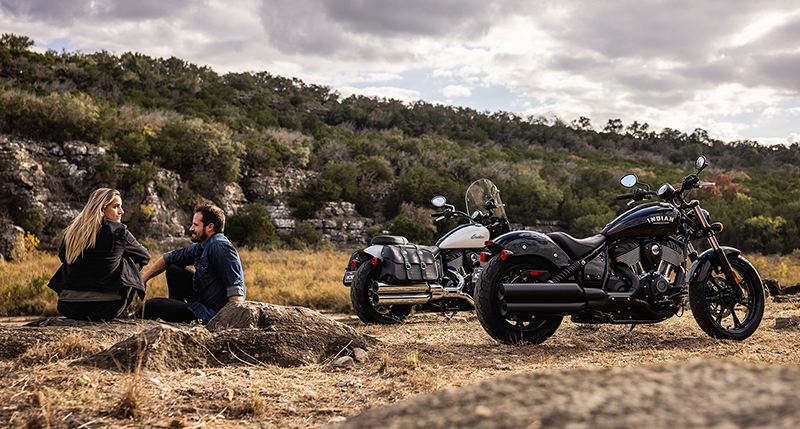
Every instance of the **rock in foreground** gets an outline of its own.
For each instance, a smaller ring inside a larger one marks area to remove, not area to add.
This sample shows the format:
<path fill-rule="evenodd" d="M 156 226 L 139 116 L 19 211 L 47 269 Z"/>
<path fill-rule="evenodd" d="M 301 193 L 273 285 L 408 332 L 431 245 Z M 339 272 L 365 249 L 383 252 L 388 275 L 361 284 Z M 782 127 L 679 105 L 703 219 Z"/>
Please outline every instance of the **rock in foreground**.
<path fill-rule="evenodd" d="M 404 402 L 370 410 L 350 419 L 336 429 L 371 428 L 568 428 L 694 428 L 795 428 L 800 420 L 800 407 L 795 406 L 800 399 L 800 367 L 794 365 L 770 366 L 719 360 L 694 360 L 639 367 L 632 367 L 592 370 L 552 370 L 486 379 L 470 385 L 418 396 Z"/>

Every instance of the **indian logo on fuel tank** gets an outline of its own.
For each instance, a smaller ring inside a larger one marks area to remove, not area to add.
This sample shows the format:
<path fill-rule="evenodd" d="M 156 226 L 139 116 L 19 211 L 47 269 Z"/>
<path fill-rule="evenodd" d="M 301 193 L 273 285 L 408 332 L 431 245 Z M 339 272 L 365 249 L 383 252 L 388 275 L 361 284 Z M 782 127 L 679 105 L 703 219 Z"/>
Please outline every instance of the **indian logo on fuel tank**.
<path fill-rule="evenodd" d="M 675 221 L 676 217 L 675 215 L 655 215 L 657 216 L 652 216 L 647 219 L 648 224 L 660 225 L 669 224 Z"/>

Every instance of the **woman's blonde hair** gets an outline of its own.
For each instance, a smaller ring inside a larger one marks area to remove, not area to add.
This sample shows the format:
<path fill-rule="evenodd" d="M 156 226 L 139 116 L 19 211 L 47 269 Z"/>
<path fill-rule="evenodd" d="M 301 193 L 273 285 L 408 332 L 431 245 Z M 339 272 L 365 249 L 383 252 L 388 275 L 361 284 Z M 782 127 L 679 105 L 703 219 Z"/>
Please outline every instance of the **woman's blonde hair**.
<path fill-rule="evenodd" d="M 86 205 L 76 218 L 68 226 L 65 233 L 66 255 L 66 262 L 70 264 L 74 263 L 83 253 L 85 249 L 94 247 L 96 242 L 96 235 L 102 224 L 104 216 L 103 210 L 111 203 L 116 196 L 121 196 L 118 190 L 106 188 L 99 188 L 92 193 Z"/>

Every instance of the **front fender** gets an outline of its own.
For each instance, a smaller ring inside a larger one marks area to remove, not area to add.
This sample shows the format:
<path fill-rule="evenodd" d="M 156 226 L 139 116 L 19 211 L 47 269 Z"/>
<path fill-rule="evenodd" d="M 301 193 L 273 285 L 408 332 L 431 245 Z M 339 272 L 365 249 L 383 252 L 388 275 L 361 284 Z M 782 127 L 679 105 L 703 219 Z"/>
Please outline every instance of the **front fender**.
<path fill-rule="evenodd" d="M 559 267 L 568 265 L 570 261 L 565 251 L 558 246 L 555 242 L 546 235 L 535 231 L 514 231 L 502 235 L 491 241 L 488 249 L 495 254 L 503 250 L 509 251 L 515 256 L 523 256 L 530 255 L 542 257 L 554 263 Z"/>
<path fill-rule="evenodd" d="M 696 261 L 691 266 L 687 277 L 689 284 L 701 283 L 707 281 L 711 274 L 714 264 L 714 249 L 708 249 L 700 255 Z M 741 254 L 741 250 L 732 247 L 722 246 L 721 248 L 725 253 L 726 257 L 731 258 L 736 257 Z"/>

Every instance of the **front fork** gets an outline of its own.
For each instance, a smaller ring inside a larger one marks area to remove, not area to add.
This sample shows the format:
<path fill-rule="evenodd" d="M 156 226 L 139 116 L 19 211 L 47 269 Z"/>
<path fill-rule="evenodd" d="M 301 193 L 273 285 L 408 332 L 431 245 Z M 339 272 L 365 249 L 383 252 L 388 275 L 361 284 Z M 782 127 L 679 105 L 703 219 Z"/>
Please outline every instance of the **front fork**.
<path fill-rule="evenodd" d="M 717 263 L 717 267 L 724 275 L 728 283 L 731 287 L 735 296 L 739 300 L 743 299 L 744 295 L 737 276 L 736 276 L 724 251 L 719 244 L 716 236 L 706 218 L 701 211 L 699 205 L 695 205 L 693 208 L 702 225 L 704 233 L 713 251 Z"/>

